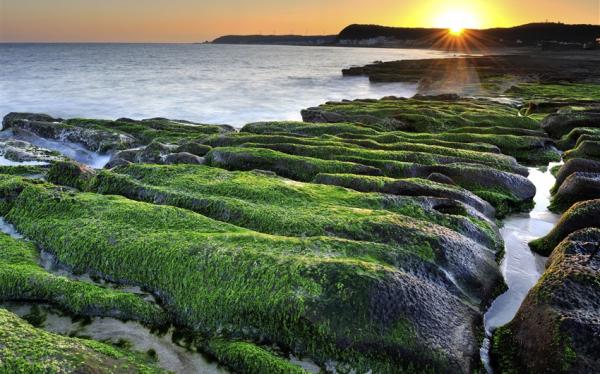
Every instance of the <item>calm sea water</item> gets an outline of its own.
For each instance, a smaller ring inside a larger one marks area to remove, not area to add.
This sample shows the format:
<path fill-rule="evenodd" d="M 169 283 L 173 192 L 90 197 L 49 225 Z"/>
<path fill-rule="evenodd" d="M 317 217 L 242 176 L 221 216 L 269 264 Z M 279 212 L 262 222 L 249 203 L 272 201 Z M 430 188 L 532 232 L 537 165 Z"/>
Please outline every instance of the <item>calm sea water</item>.
<path fill-rule="evenodd" d="M 156 116 L 210 123 L 224 123 L 236 126 L 259 120 L 298 120 L 300 109 L 332 100 L 363 98 L 377 98 L 388 95 L 410 96 L 414 94 L 415 86 L 407 84 L 370 84 L 365 77 L 342 78 L 341 69 L 353 65 L 362 65 L 378 60 L 417 59 L 443 56 L 444 52 L 421 50 L 272 46 L 242 46 L 174 44 L 20 44 L 0 44 L 0 116 L 12 111 L 44 112 L 54 116 L 107 118 L 128 117 L 138 119 Z"/>

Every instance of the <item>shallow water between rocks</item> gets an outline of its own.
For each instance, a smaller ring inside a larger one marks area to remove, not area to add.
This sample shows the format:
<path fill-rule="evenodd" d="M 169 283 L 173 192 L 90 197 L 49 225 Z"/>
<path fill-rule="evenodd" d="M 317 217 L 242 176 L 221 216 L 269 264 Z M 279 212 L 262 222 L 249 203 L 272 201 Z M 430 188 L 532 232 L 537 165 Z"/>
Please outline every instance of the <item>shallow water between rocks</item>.
<path fill-rule="evenodd" d="M 545 171 L 535 168 L 529 168 L 529 174 L 528 179 L 536 186 L 536 194 L 534 198 L 535 205 L 531 212 L 511 215 L 503 221 L 503 225 L 500 231 L 505 244 L 505 254 L 500 266 L 508 290 L 495 299 L 484 316 L 485 338 L 480 351 L 483 365 L 488 373 L 493 373 L 490 363 L 490 355 L 491 335 L 494 330 L 510 322 L 514 317 L 529 291 L 537 282 L 544 272 L 547 258 L 536 254 L 531 251 L 528 245 L 530 241 L 546 235 L 555 225 L 561 216 L 548 211 L 548 207 L 550 203 L 550 190 L 556 181 L 550 171 L 552 167 L 561 163 L 550 163 Z"/>

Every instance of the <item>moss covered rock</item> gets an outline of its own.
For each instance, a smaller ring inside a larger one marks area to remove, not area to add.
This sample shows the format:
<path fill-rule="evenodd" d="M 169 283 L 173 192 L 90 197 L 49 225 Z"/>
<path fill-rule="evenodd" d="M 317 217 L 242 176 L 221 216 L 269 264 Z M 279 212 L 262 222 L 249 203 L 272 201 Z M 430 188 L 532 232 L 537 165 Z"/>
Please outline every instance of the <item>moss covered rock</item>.
<path fill-rule="evenodd" d="M 335 174 L 352 174 L 374 176 L 386 176 L 396 178 L 427 177 L 432 173 L 440 173 L 450 177 L 456 184 L 473 192 L 496 207 L 500 216 L 515 210 L 521 210 L 529 205 L 535 193 L 535 188 L 531 182 L 522 176 L 475 164 L 462 164 L 458 163 L 438 165 L 427 153 L 422 158 L 410 153 L 407 157 L 414 157 L 425 164 L 384 159 L 356 157 L 354 153 L 330 155 L 322 149 L 316 150 L 314 154 L 310 148 L 310 155 L 321 156 L 326 159 L 288 154 L 270 149 L 245 147 L 241 148 L 231 147 L 217 147 L 210 151 L 205 158 L 208 165 L 234 170 L 268 170 L 282 176 L 301 181 L 312 181 L 318 173 Z M 373 157 L 387 157 L 384 152 Z M 362 155 L 363 150 L 355 154 Z M 295 149 L 301 146 L 291 146 Z"/>
<path fill-rule="evenodd" d="M 596 128 L 600 127 L 600 113 L 596 110 L 584 110 L 580 111 L 570 111 L 559 113 L 550 114 L 543 119 L 540 126 L 553 138 L 558 139 L 567 134 L 575 128 Z"/>
<path fill-rule="evenodd" d="M 384 130 L 407 130 L 423 132 L 441 132 L 458 127 L 473 126 L 498 126 L 535 129 L 539 127 L 534 121 L 525 117 L 518 117 L 516 110 L 505 105 L 484 100 L 476 100 L 462 99 L 458 97 L 434 97 L 419 99 L 398 99 L 390 98 L 379 100 L 358 100 L 342 102 L 330 102 L 315 108 L 306 109 L 302 113 L 304 119 L 308 122 L 356 122 L 369 124 Z M 339 117 L 332 120 L 328 115 L 335 115 Z"/>
<path fill-rule="evenodd" d="M 28 136 L 31 134 L 44 138 L 53 140 L 64 141 L 80 144 L 90 150 L 103 152 L 108 150 L 128 148 L 135 145 L 135 139 L 129 135 L 108 130 L 109 129 L 94 127 L 83 127 L 63 122 L 53 122 L 34 120 L 30 120 L 30 118 L 38 119 L 31 115 L 16 116 L 8 114 L 8 119 L 3 120 L 3 130 L 10 129 L 16 136 Z"/>
<path fill-rule="evenodd" d="M 590 140 L 597 140 L 598 137 L 600 137 L 600 128 L 576 127 L 560 138 L 556 143 L 559 148 L 563 150 L 567 150 L 577 147 L 581 141 Z"/>
<path fill-rule="evenodd" d="M 326 159 L 339 159 L 347 157 L 368 159 L 369 160 L 410 162 L 425 165 L 460 163 L 473 163 L 491 166 L 495 169 L 518 173 L 524 172 L 522 167 L 512 157 L 500 154 L 486 153 L 432 146 L 424 146 L 418 147 L 414 144 L 405 151 L 399 150 L 378 150 L 349 147 L 340 144 L 333 146 L 318 146 L 287 143 L 268 144 L 254 143 L 246 143 L 244 147 L 261 148 L 266 148 L 293 155 Z"/>
<path fill-rule="evenodd" d="M 501 132 L 494 128 L 476 127 L 467 127 L 439 133 L 414 133 L 403 131 L 378 131 L 362 124 L 336 123 L 272 122 L 247 124 L 240 133 L 226 136 L 211 137 L 205 141 L 214 146 L 237 145 L 251 142 L 258 143 L 293 143 L 306 145 L 345 146 L 355 145 L 363 148 L 387 151 L 399 150 L 436 153 L 436 148 L 443 152 L 448 152 L 448 148 L 481 152 L 496 153 L 502 152 L 515 157 L 521 161 L 533 163 L 543 163 L 560 160 L 560 156 L 551 146 L 551 142 L 541 130 L 503 128 Z M 246 133 L 257 134 L 252 136 Z"/>
<path fill-rule="evenodd" d="M 525 99 L 530 101 L 543 103 L 549 101 L 554 102 L 558 105 L 564 106 L 565 104 L 576 103 L 580 105 L 589 102 L 595 102 L 600 101 L 600 92 L 597 84 L 591 83 L 570 83 L 564 82 L 560 83 L 555 82 L 551 83 L 520 83 L 515 85 L 505 92 L 506 95 Z"/>
<path fill-rule="evenodd" d="M 301 183 L 258 172 L 233 172 L 202 166 L 178 166 L 132 165 L 116 169 L 116 173 L 100 172 L 92 180 L 83 174 L 81 182 L 75 182 L 70 178 L 63 178 L 72 166 L 56 164 L 50 172 L 50 181 L 106 194 L 119 194 L 133 199 L 185 208 L 219 220 L 265 233 L 298 237 L 327 236 L 391 245 L 389 256 L 373 255 L 392 265 L 396 262 L 392 259 L 399 250 L 407 250 L 425 259 L 434 261 L 454 275 L 466 290 L 478 289 L 475 293 L 479 299 L 487 299 L 488 281 L 481 283 L 477 268 L 487 269 L 485 252 L 481 246 L 497 251 L 501 249 L 501 241 L 495 225 L 479 212 L 451 199 L 427 197 L 425 185 L 430 185 L 433 192 L 437 186 L 439 196 L 445 190 L 451 193 L 453 189 L 425 181 L 421 181 L 421 197 L 417 198 L 389 195 L 378 193 L 365 194 L 341 188 L 317 184 Z M 56 171 L 62 167 L 66 168 L 67 172 Z M 454 188 L 456 195 L 461 191 Z M 471 281 L 463 280 L 464 275 Z M 414 181 L 415 189 L 419 181 Z M 467 266 L 461 264 L 474 263 Z"/>
<path fill-rule="evenodd" d="M 207 125 L 197 124 L 185 121 L 157 118 L 138 121 L 127 119 L 120 119 L 115 121 L 91 119 L 55 119 L 45 115 L 26 113 L 10 113 L 3 119 L 3 130 L 11 129 L 16 135 L 22 135 L 34 134 L 43 138 L 80 144 L 92 151 L 104 152 L 127 149 L 149 144 L 154 141 L 165 143 L 179 143 L 186 144 L 189 139 L 204 137 L 209 135 L 234 131 L 231 127 L 223 125 Z"/>
<path fill-rule="evenodd" d="M 275 136 L 271 141 L 266 141 L 264 136 L 251 139 L 258 143 L 289 142 L 308 145 L 332 145 L 331 141 L 338 142 L 342 141 L 347 146 L 351 144 L 370 149 L 387 150 L 409 150 L 422 151 L 435 153 L 435 147 L 428 149 L 424 145 L 483 152 L 496 153 L 500 150 L 505 154 L 513 156 L 522 161 L 536 164 L 559 160 L 559 154 L 551 148 L 552 143 L 539 128 L 533 129 L 508 127 L 465 126 L 446 131 L 420 132 L 394 131 L 372 125 L 344 123 L 267 122 L 247 124 L 241 131 L 242 138 L 227 139 L 231 137 L 211 138 L 210 142 L 218 143 L 220 141 L 241 143 L 246 136 L 245 144 L 251 140 L 245 133 Z M 289 134 L 306 137 L 327 137 L 320 139 L 320 144 L 310 139 L 293 140 L 289 138 Z M 323 144 L 326 140 L 330 144 Z"/>
<path fill-rule="evenodd" d="M 15 165 L 21 163 L 44 164 L 48 164 L 48 163 L 61 160 L 62 161 L 66 160 L 60 153 L 41 148 L 24 141 L 16 140 L 7 140 L 3 141 L 0 141 L 0 157 L 4 158 L 9 161 L 15 163 Z"/>
<path fill-rule="evenodd" d="M 208 218 L 187 210 L 132 201 L 121 197 L 67 192 L 44 186 L 33 185 L 24 189 L 14 200 L 7 217 L 22 232 L 76 271 L 92 272 L 126 284 L 139 284 L 156 294 L 180 323 L 198 332 L 239 336 L 253 339 L 264 338 L 322 362 L 333 359 L 363 370 L 370 368 L 379 372 L 397 372 L 399 368 L 417 371 L 469 371 L 478 365 L 477 329 L 481 321 L 479 313 L 460 296 L 461 292 L 444 273 L 413 256 L 398 257 L 398 263 L 393 267 L 366 254 L 377 248 L 371 243 L 329 238 L 295 238 L 262 234 Z M 496 269 L 492 261 L 485 277 Z"/>
<path fill-rule="evenodd" d="M 355 122 L 367 124 L 376 129 L 387 131 L 399 130 L 419 132 L 431 132 L 438 133 L 463 127 L 497 127 L 529 129 L 535 130 L 540 128 L 535 121 L 526 117 L 518 117 L 516 109 L 499 103 L 485 100 L 467 99 L 457 97 L 425 98 L 416 99 L 390 98 L 379 100 L 359 100 L 340 102 L 330 102 L 315 108 L 310 108 L 302 111 L 303 119 L 308 122 Z"/>
<path fill-rule="evenodd" d="M 595 160 L 600 162 L 600 141 L 586 140 L 578 144 L 577 147 L 564 153 L 563 158 L 566 160 L 576 158 L 582 158 Z"/>
<path fill-rule="evenodd" d="M 552 189 L 552 192 L 555 193 L 560 187 L 565 180 L 572 174 L 576 172 L 589 173 L 600 173 L 600 162 L 598 161 L 579 158 L 575 158 L 568 160 L 561 166 L 556 175 L 556 180 L 555 184 Z"/>
<path fill-rule="evenodd" d="M 575 203 L 581 201 L 596 199 L 600 198 L 600 173 L 596 173 L 574 172 L 567 177 L 562 183 L 552 198 L 551 209 L 558 211 L 563 211 Z"/>
<path fill-rule="evenodd" d="M 6 130 L 10 128 L 15 121 L 19 121 L 23 120 L 28 121 L 51 122 L 59 122 L 64 121 L 59 118 L 55 118 L 49 115 L 40 113 L 11 112 L 4 117 L 2 123 L 2 130 Z"/>
<path fill-rule="evenodd" d="M 166 324 L 168 320 L 167 316 L 158 306 L 143 299 L 137 295 L 101 287 L 93 284 L 75 280 L 49 273 L 39 265 L 39 253 L 32 243 L 12 238 L 4 233 L 0 233 L 0 301 L 30 301 L 51 303 L 72 314 L 80 316 L 90 316 L 111 317 L 123 320 L 134 320 L 156 327 Z"/>
<path fill-rule="evenodd" d="M 424 146 L 435 146 L 456 149 L 460 149 L 481 152 L 500 153 L 500 149 L 496 146 L 489 144 L 474 142 L 470 143 L 449 141 L 438 139 L 415 139 L 407 136 L 405 137 L 398 134 L 395 142 L 381 143 L 371 138 L 352 138 L 352 133 L 341 133 L 335 130 L 330 133 L 322 131 L 336 126 L 331 124 L 320 124 L 296 122 L 263 122 L 249 124 L 243 127 L 239 133 L 230 133 L 222 135 L 214 135 L 202 140 L 203 143 L 216 147 L 231 146 L 237 146 L 247 143 L 262 143 L 266 144 L 289 143 L 306 145 L 343 146 L 355 146 L 369 149 L 388 150 L 415 150 L 418 146 L 422 151 Z M 360 129 L 360 124 L 348 124 L 350 130 Z M 269 132 L 270 127 L 273 132 Z"/>
<path fill-rule="evenodd" d="M 220 339 L 214 339 L 209 343 L 208 348 L 217 359 L 222 362 L 227 362 L 229 367 L 240 373 L 257 374 L 269 373 L 278 374 L 306 374 L 307 372 L 300 367 L 293 364 L 286 360 L 279 357 L 271 352 L 252 343 L 241 341 L 228 341 Z"/>
<path fill-rule="evenodd" d="M 473 207 L 488 217 L 493 218 L 495 215 L 495 210 L 490 204 L 470 192 L 459 187 L 416 178 L 404 179 L 395 179 L 383 177 L 374 177 L 343 174 L 323 174 L 316 175 L 314 182 L 322 184 L 336 185 L 352 189 L 363 192 L 377 192 L 405 196 L 429 196 L 453 199 L 464 203 Z"/>
<path fill-rule="evenodd" d="M 0 174 L 6 175 L 27 176 L 31 177 L 36 176 L 42 175 L 46 173 L 48 165 L 18 165 L 10 166 L 0 165 Z"/>
<path fill-rule="evenodd" d="M 291 155 L 264 148 L 245 148 L 224 147 L 211 150 L 205 157 L 207 163 L 212 166 L 233 170 L 253 170 L 255 169 L 272 171 L 282 176 L 301 181 L 310 181 L 319 173 L 346 173 L 370 175 L 380 175 L 383 173 L 378 168 L 351 162 L 331 160 L 323 160 L 315 158 Z"/>
<path fill-rule="evenodd" d="M 109 345 L 89 340 L 65 337 L 35 328 L 20 318 L 0 307 L 0 369 L 1 373 L 80 373 L 85 374 L 108 373 L 163 373 L 164 371 L 140 356 Z"/>
<path fill-rule="evenodd" d="M 494 337 L 493 355 L 496 365 L 501 373 L 594 373 L 600 365 L 600 325 L 598 321 L 600 317 L 600 255 L 599 251 L 600 229 L 584 229 L 570 234 L 554 249 L 547 265 L 547 270 L 536 286 L 531 290 L 513 321 L 495 332 Z"/>
<path fill-rule="evenodd" d="M 106 167 L 110 169 L 116 166 L 131 163 L 168 164 L 201 164 L 204 162 L 203 158 L 195 154 L 185 151 L 188 150 L 204 155 L 212 148 L 204 145 L 193 143 L 188 143 L 181 145 L 164 144 L 153 140 L 149 145 L 120 151 L 114 153 Z"/>
<path fill-rule="evenodd" d="M 579 202 L 573 205 L 561 216 L 560 220 L 551 232 L 545 236 L 529 243 L 531 249 L 543 255 L 549 255 L 556 246 L 571 233 L 589 227 L 600 227 L 600 199 L 596 199 Z"/>

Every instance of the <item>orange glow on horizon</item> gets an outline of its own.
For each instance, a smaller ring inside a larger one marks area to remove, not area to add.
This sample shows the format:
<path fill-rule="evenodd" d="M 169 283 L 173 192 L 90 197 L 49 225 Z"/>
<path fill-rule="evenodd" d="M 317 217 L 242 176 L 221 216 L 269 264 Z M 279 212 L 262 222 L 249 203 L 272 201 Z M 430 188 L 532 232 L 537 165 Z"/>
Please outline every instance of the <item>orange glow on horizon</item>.
<path fill-rule="evenodd" d="M 208 40 L 226 34 L 289 34 L 316 35 L 337 34 L 346 26 L 352 24 L 376 24 L 401 27 L 437 27 L 447 29 L 459 35 L 458 29 L 509 27 L 531 22 L 542 22 L 546 20 L 555 22 L 599 24 L 600 5 L 597 0 L 530 0 L 525 2 L 521 0 L 372 0 L 367 7 L 362 0 L 305 0 L 301 2 L 284 0 L 222 0 L 218 2 L 205 0 L 173 0 L 168 2 L 161 0 L 115 0 L 95 1 L 57 0 L 0 0 L 0 41 L 113 41 L 194 42 Z"/>

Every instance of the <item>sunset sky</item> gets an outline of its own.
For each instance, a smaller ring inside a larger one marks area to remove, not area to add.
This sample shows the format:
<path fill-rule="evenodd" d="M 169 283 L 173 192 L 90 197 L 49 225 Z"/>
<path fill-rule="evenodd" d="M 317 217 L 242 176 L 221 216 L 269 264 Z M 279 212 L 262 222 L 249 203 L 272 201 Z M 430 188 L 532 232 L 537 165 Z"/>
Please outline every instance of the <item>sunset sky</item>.
<path fill-rule="evenodd" d="M 501 26 L 511 26 L 530 22 L 551 21 L 574 23 L 600 24 L 600 0 L 458 0 L 454 1 L 424 0 L 223 0 L 216 1 L 182 0 L 0 0 L 0 41 L 29 42 L 79 42 L 189 42 L 209 40 L 225 34 L 336 34 L 345 26 L 352 23 L 369 23 L 396 26 L 449 27 L 448 22 L 457 14 L 464 18 L 465 27 L 483 28 Z"/>

